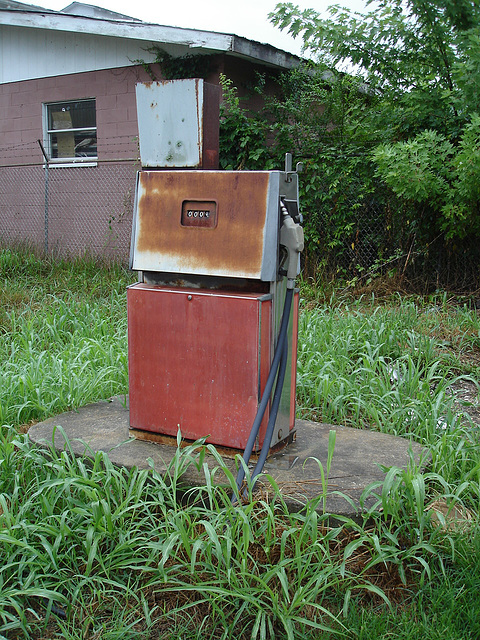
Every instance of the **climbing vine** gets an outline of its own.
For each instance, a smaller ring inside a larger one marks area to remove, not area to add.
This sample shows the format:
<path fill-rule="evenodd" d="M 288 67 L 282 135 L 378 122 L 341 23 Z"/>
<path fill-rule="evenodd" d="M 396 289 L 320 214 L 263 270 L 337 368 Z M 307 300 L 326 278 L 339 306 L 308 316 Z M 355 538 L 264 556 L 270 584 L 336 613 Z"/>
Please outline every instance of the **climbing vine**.
<path fill-rule="evenodd" d="M 153 65 L 158 65 L 162 73 L 162 79 L 171 80 L 176 79 L 199 78 L 206 79 L 213 70 L 214 54 L 188 54 L 176 57 L 171 55 L 157 46 L 152 46 L 145 51 L 155 55 L 155 59 L 151 62 L 147 62 L 141 58 L 134 61 L 138 64 L 141 64 L 151 78 L 155 81 L 159 80 L 153 68 Z"/>

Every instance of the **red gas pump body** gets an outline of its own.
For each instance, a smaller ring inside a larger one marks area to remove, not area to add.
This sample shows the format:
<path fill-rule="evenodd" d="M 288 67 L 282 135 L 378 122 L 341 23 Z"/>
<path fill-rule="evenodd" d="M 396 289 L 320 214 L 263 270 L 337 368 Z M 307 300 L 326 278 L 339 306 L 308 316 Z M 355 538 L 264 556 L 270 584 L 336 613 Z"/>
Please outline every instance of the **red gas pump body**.
<path fill-rule="evenodd" d="M 236 449 L 245 447 L 268 374 L 272 357 L 272 302 L 270 294 L 230 292 L 156 286 L 140 283 L 129 287 L 127 292 L 130 394 L 130 424 L 132 428 L 153 433 L 176 436 L 179 428 L 184 438 L 194 440 L 208 436 L 207 442 Z M 284 440 L 294 428 L 296 363 L 292 363 L 291 374 L 286 383 L 290 413 L 287 417 L 289 424 L 276 428 L 285 431 L 275 440 Z M 295 355 L 298 318 L 298 295 L 292 319 Z M 257 447 L 261 447 L 268 418 L 268 410 L 260 430 Z"/>

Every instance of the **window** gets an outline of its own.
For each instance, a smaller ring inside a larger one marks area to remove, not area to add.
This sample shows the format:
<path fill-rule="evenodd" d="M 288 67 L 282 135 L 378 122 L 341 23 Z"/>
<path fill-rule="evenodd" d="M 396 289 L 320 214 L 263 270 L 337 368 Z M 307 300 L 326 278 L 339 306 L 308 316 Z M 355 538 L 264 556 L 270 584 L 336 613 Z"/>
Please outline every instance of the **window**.
<path fill-rule="evenodd" d="M 45 145 L 52 164 L 67 166 L 74 164 L 86 164 L 91 166 L 96 164 L 97 156 L 97 137 L 96 122 L 95 99 L 69 101 L 44 104 L 45 132 Z"/>

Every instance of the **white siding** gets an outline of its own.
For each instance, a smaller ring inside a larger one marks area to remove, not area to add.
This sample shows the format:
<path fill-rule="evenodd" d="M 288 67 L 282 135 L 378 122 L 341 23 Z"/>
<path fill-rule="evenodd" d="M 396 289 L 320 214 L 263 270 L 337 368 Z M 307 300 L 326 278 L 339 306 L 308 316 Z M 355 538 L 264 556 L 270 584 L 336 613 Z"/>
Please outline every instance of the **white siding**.
<path fill-rule="evenodd" d="M 143 59 L 148 61 L 153 59 L 151 54 L 147 53 L 148 42 L 114 37 L 38 29 L 26 29 L 19 27 L 0 25 L 0 83 L 4 83 L 30 79 L 127 66 L 134 64 L 132 60 Z"/>

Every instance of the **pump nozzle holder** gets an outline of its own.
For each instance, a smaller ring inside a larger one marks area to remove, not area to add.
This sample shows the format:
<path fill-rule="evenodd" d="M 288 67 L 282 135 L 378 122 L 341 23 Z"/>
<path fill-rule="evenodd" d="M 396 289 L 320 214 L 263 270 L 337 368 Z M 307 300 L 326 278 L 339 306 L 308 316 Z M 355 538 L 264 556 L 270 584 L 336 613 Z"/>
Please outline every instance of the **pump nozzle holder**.
<path fill-rule="evenodd" d="M 287 212 L 283 211 L 284 207 L 282 205 L 283 223 L 280 232 L 280 244 L 286 248 L 288 253 L 287 276 L 287 288 L 294 288 L 295 280 L 298 273 L 298 256 L 303 251 L 304 245 L 304 234 L 303 229 L 299 224 L 295 223 Z"/>

